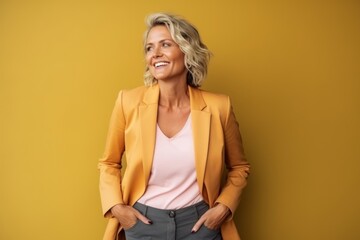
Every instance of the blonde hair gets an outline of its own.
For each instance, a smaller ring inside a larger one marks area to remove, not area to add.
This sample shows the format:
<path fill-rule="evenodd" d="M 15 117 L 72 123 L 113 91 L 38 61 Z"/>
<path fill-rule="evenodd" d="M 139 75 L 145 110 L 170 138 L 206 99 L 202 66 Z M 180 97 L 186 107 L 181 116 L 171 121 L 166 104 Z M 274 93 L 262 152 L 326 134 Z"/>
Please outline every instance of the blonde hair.
<path fill-rule="evenodd" d="M 146 20 L 147 28 L 144 34 L 144 52 L 145 50 L 146 40 L 151 29 L 156 26 L 163 25 L 167 27 L 173 39 L 179 46 L 179 47 L 184 54 L 185 65 L 188 71 L 187 78 L 187 84 L 198 88 L 207 75 L 207 69 L 211 54 L 206 45 L 201 40 L 199 33 L 195 27 L 186 20 L 177 16 L 165 13 L 156 13 L 148 16 Z M 150 72 L 148 66 L 145 68 L 144 80 L 145 86 L 150 86 L 157 82 Z"/>

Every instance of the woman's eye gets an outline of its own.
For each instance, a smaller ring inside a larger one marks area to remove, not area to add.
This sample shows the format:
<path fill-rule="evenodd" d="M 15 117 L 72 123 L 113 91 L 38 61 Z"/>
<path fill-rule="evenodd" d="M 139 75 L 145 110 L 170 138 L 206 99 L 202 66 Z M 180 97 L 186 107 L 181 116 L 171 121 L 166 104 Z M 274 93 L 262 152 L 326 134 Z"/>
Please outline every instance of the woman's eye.
<path fill-rule="evenodd" d="M 165 47 L 169 47 L 171 45 L 168 43 L 163 43 L 164 48 Z"/>
<path fill-rule="evenodd" d="M 152 47 L 148 46 L 150 47 L 146 47 L 146 52 L 148 52 L 152 50 Z"/>

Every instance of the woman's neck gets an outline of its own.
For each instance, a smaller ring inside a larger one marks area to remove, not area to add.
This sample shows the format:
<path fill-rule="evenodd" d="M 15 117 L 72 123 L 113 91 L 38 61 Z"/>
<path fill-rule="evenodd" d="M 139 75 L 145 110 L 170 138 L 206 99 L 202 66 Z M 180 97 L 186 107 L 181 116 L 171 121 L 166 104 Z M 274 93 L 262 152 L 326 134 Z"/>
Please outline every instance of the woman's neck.
<path fill-rule="evenodd" d="M 188 87 L 186 82 L 168 83 L 170 82 L 159 82 L 160 91 L 159 104 L 160 106 L 168 108 L 184 108 L 189 106 L 190 104 L 190 100 L 188 91 Z"/>

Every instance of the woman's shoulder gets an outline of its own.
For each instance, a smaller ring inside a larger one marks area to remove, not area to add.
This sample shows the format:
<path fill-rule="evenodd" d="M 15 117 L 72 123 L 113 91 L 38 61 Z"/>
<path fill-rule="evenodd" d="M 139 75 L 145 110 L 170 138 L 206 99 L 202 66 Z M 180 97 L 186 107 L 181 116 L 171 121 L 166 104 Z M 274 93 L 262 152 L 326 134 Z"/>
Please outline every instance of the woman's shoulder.
<path fill-rule="evenodd" d="M 218 93 L 210 91 L 204 90 L 199 90 L 205 103 L 207 110 L 211 112 L 212 114 L 222 116 L 228 116 L 232 108 L 232 105 L 231 100 L 229 95 L 222 93 Z M 225 117 L 223 120 L 226 121 Z"/>
<path fill-rule="evenodd" d="M 208 103 L 220 104 L 221 105 L 225 103 L 225 102 L 229 102 L 229 96 L 225 94 L 221 93 L 218 93 L 201 89 L 198 89 L 201 93 L 205 102 Z"/>
<path fill-rule="evenodd" d="M 128 89 L 121 89 L 119 93 L 119 97 L 121 97 L 122 101 L 122 102 L 130 104 L 136 104 L 140 102 L 142 102 L 143 99 L 145 94 L 150 87 L 142 86 L 137 87 Z"/>

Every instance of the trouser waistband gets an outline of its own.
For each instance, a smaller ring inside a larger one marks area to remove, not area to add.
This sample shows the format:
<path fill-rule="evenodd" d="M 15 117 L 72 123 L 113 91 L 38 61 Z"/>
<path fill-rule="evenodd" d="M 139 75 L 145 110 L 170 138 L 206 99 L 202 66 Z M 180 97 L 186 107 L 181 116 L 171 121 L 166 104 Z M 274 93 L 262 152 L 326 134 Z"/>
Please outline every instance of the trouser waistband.
<path fill-rule="evenodd" d="M 201 201 L 195 204 L 184 208 L 171 210 L 172 209 L 160 209 L 152 207 L 139 203 L 135 203 L 134 208 L 138 209 L 141 212 L 146 216 L 148 215 L 151 216 L 156 215 L 154 216 L 163 217 L 178 218 L 188 214 L 191 212 L 198 214 L 199 210 L 203 208 L 208 206 L 206 202 L 205 201 Z"/>

